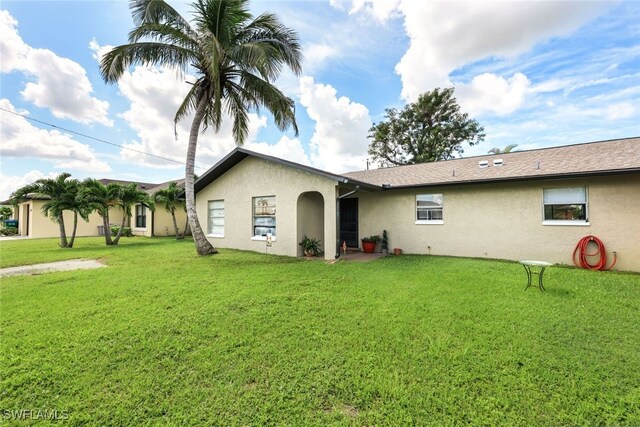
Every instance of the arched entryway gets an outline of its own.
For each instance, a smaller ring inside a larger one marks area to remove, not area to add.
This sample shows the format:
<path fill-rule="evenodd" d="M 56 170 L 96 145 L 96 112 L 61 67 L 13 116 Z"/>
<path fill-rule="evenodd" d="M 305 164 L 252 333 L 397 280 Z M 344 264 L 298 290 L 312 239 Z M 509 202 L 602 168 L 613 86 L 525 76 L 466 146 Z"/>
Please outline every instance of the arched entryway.
<path fill-rule="evenodd" d="M 310 238 L 320 239 L 321 243 L 322 251 L 326 250 L 326 243 L 324 240 L 324 197 L 318 192 L 313 191 L 301 193 L 297 202 L 297 242 L 299 243 L 305 235 Z M 298 256 L 303 256 L 303 249 L 298 245 Z"/>

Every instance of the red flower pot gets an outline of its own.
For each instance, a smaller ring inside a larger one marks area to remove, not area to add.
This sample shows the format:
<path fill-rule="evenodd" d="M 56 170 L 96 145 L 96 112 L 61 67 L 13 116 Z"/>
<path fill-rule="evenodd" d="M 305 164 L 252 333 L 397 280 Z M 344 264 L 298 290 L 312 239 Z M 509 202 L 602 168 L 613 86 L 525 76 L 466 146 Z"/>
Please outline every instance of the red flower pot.
<path fill-rule="evenodd" d="M 365 253 L 373 253 L 375 250 L 377 244 L 376 242 L 366 241 L 362 241 L 362 246 L 364 254 Z"/>

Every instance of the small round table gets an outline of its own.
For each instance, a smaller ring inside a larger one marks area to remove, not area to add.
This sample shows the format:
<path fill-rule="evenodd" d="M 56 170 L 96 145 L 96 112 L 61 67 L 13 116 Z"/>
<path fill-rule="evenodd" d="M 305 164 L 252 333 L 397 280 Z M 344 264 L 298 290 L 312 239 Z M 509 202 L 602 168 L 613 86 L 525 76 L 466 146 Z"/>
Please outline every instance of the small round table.
<path fill-rule="evenodd" d="M 545 290 L 543 283 L 543 278 L 544 272 L 546 268 L 552 266 L 553 264 L 548 262 L 542 261 L 523 260 L 519 262 L 523 265 L 523 266 L 527 274 L 527 285 L 524 290 L 527 290 L 532 284 L 532 276 L 537 273 L 538 277 L 538 284 L 541 291 Z M 532 271 L 532 268 L 534 268 L 539 266 L 540 270 L 538 271 Z"/>

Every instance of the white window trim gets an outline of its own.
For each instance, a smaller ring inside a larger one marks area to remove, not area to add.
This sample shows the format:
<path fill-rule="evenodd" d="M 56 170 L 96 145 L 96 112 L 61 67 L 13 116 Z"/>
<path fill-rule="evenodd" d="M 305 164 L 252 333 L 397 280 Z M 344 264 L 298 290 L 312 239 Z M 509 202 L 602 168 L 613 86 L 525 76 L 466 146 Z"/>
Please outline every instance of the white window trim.
<path fill-rule="evenodd" d="M 145 219 L 145 223 L 147 222 L 148 212 L 151 210 L 147 208 L 147 206 L 142 203 L 136 203 L 134 207 L 135 212 L 134 213 L 133 218 L 132 218 L 134 223 L 137 223 L 137 207 L 142 205 L 144 214 Z M 148 225 L 144 227 L 138 227 L 136 226 L 132 227 L 132 231 L 145 231 L 148 229 Z"/>
<path fill-rule="evenodd" d="M 542 207 L 542 225 L 551 226 L 590 226 L 589 215 L 589 190 L 587 185 L 582 186 L 578 187 L 585 187 L 585 215 L 587 219 L 583 220 L 561 220 L 545 219 L 545 206 L 548 204 L 544 202 L 544 189 L 567 188 L 573 188 L 571 187 L 550 187 L 542 189 L 543 196 Z M 548 203 L 551 205 L 559 204 L 561 203 Z M 566 203 L 569 204 L 574 204 L 572 203 Z"/>
<path fill-rule="evenodd" d="M 207 203 L 207 228 L 211 227 L 210 226 L 209 221 L 210 221 L 209 214 L 210 216 L 210 211 L 211 209 L 209 207 L 212 202 L 222 202 L 223 206 L 222 208 L 221 208 L 224 213 L 223 217 L 221 218 L 225 219 L 226 215 L 225 208 L 225 200 L 223 199 L 216 199 L 212 200 L 208 200 Z M 206 235 L 207 237 L 220 238 L 224 238 L 224 229 L 225 225 L 223 223 L 223 233 L 207 233 Z"/>
<path fill-rule="evenodd" d="M 250 238 L 252 239 L 250 240 L 255 241 L 265 241 L 267 240 L 267 236 L 254 236 Z M 276 237 L 274 236 L 272 236 L 271 239 L 271 241 L 276 241 Z"/>
<path fill-rule="evenodd" d="M 541 225 L 550 226 L 589 226 L 591 225 L 589 221 L 583 220 L 543 220 Z"/>
<path fill-rule="evenodd" d="M 417 225 L 444 225 L 444 201 L 440 210 L 441 210 L 443 219 L 441 220 L 421 220 L 417 219 L 418 206 L 417 205 L 417 197 L 421 195 L 431 195 L 442 194 L 444 199 L 444 193 L 423 193 L 419 194 L 416 194 L 414 203 L 414 214 L 416 218 L 415 223 Z M 435 208 L 426 208 L 429 209 L 437 209 Z"/>
<path fill-rule="evenodd" d="M 442 225 L 444 224 L 444 220 L 416 220 L 415 223 L 417 225 Z"/>
<path fill-rule="evenodd" d="M 273 195 L 263 196 L 253 196 L 251 199 L 251 207 L 252 211 L 251 216 L 252 226 L 252 230 L 251 241 L 267 241 L 267 236 L 258 235 L 254 235 L 253 232 L 254 228 L 256 227 L 255 222 L 256 215 L 254 209 L 254 200 L 257 199 L 268 198 L 272 198 L 276 199 L 276 195 L 274 193 Z M 276 225 L 277 223 L 277 214 L 274 212 L 273 216 L 276 220 Z M 276 241 L 276 237 L 272 235 L 271 241 Z M 277 232 L 277 225 L 275 227 Z"/>

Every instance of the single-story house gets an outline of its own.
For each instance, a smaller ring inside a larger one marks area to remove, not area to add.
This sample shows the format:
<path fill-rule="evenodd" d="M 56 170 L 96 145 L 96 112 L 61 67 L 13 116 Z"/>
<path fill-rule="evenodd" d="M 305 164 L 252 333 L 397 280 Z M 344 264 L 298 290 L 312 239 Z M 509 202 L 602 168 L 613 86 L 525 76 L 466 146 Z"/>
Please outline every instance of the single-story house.
<path fill-rule="evenodd" d="M 215 247 L 241 249 L 301 257 L 302 249 L 298 244 L 304 236 L 321 239 L 326 260 L 336 258 L 344 241 L 350 247 L 359 247 L 361 238 L 388 231 L 390 248 L 401 248 L 404 253 L 496 258 L 513 260 L 532 259 L 572 265 L 572 253 L 579 240 L 586 235 L 595 235 L 603 241 L 608 252 L 617 252 L 617 270 L 640 271 L 640 138 L 628 138 L 403 166 L 336 174 L 239 148 L 235 149 L 200 177 L 195 184 L 197 212 L 207 237 Z"/>
<path fill-rule="evenodd" d="M 18 220 L 18 235 L 33 238 L 59 237 L 59 225 L 42 213 L 42 208 L 48 198 L 30 197 L 15 207 L 12 218 Z M 143 236 L 166 236 L 175 235 L 172 217 L 170 213 L 160 206 L 154 211 L 144 204 L 136 204 L 133 208 L 131 217 L 125 220 L 126 226 L 131 227 L 132 234 Z M 102 218 L 94 211 L 89 217 L 89 221 L 78 220 L 76 236 L 99 236 L 103 226 Z M 123 185 L 135 183 L 139 189 L 152 195 L 157 191 L 167 187 L 171 181 L 161 184 L 105 179 L 98 180 L 104 184 L 115 183 Z M 118 207 L 110 208 L 109 215 L 110 224 L 121 225 L 123 217 L 123 211 Z M 176 217 L 180 232 L 185 227 L 186 219 L 186 212 L 181 209 L 176 209 Z M 73 213 L 69 211 L 64 211 L 64 220 L 68 235 L 70 236 L 73 222 Z M 180 186 L 184 187 L 184 179 L 174 181 Z"/>

